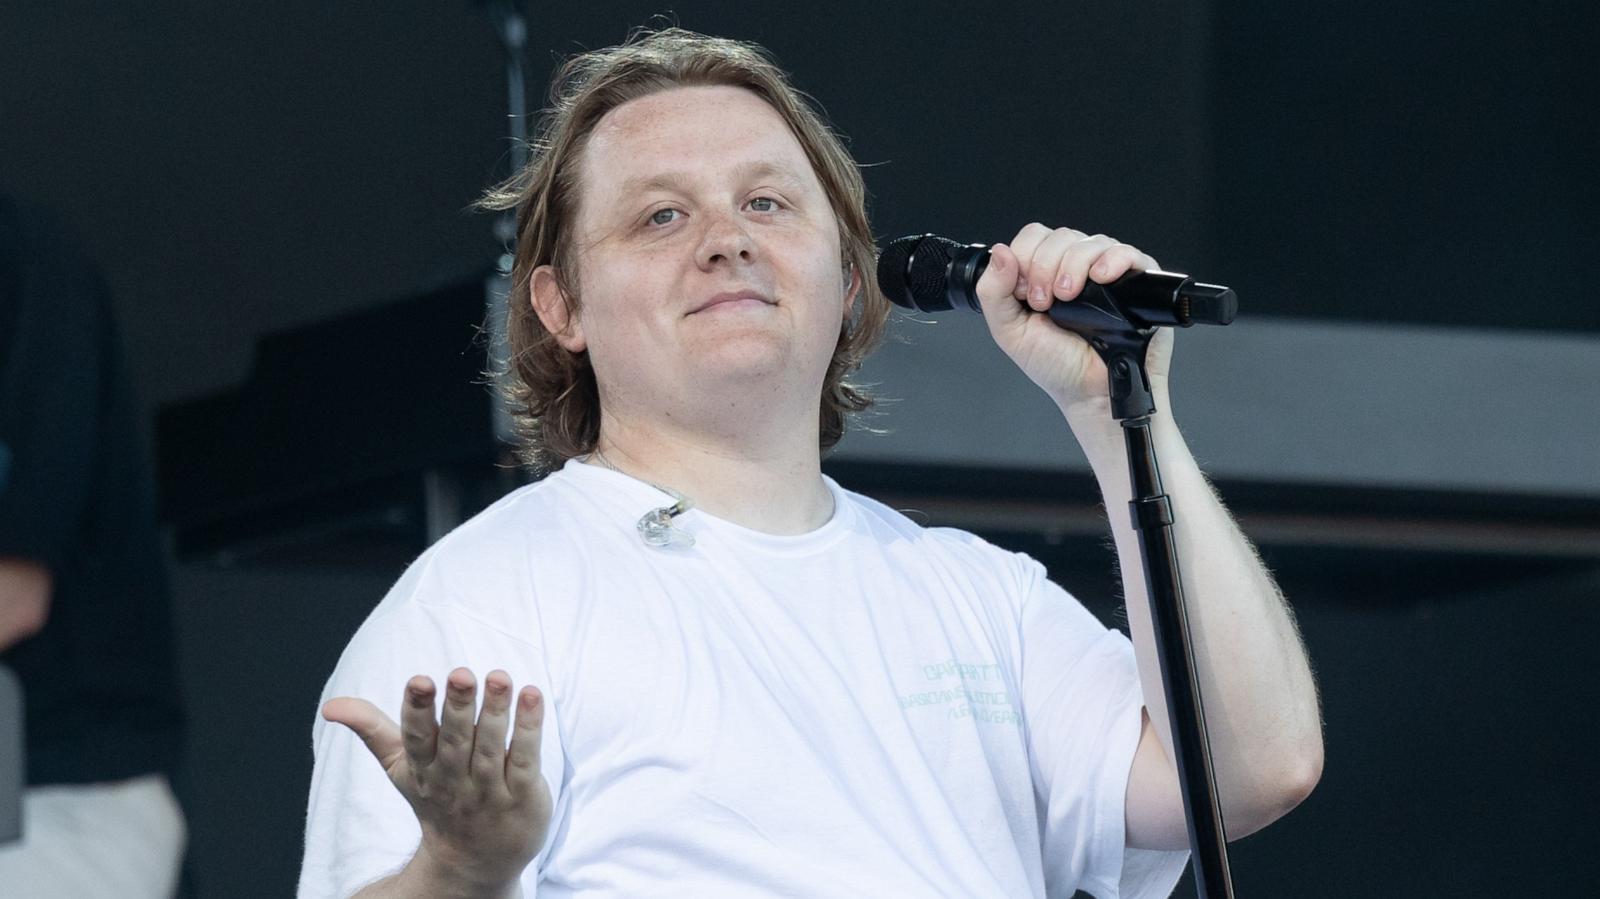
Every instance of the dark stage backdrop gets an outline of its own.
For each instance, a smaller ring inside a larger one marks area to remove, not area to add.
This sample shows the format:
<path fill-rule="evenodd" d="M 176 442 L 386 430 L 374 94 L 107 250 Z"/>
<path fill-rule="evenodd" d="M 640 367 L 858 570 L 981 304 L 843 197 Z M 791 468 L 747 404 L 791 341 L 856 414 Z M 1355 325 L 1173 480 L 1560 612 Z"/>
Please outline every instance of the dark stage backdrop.
<path fill-rule="evenodd" d="M 1252 0 L 1155 0 L 1145 3 L 915 4 L 678 2 L 681 25 L 765 43 L 825 107 L 864 163 L 879 235 L 931 230 L 968 240 L 998 240 L 1032 219 L 1106 232 L 1148 249 L 1165 264 L 1239 287 L 1253 315 L 1521 329 L 1600 331 L 1588 269 L 1600 248 L 1593 160 L 1600 158 L 1592 54 L 1599 17 L 1592 4 L 1469 2 L 1427 9 L 1395 3 L 1274 4 Z M 0 186 L 56 207 L 79 228 L 108 272 L 143 395 L 153 406 L 223 390 L 243 378 L 262 334 L 420 292 L 480 270 L 497 251 L 486 220 L 464 209 L 504 168 L 507 143 L 499 45 L 472 2 L 201 4 L 162 0 L 0 6 Z M 1265 547 L 1297 606 L 1322 683 L 1330 753 L 1324 783 L 1301 811 L 1234 849 L 1241 896 L 1579 895 L 1590 879 L 1581 846 L 1600 792 L 1582 751 L 1596 742 L 1591 647 L 1596 621 L 1594 560 L 1512 566 L 1503 560 L 1374 551 L 1353 555 L 1289 544 Z M 346 638 L 398 572 L 397 566 L 226 568 L 192 561 L 177 577 L 185 685 L 196 728 L 181 787 L 193 828 L 190 883 L 197 896 L 286 896 L 297 867 L 315 697 Z M 555 55 L 614 42 L 662 6 L 601 2 L 531 5 L 530 84 L 538 101 Z M 1029 546 L 1053 571 L 1112 621 L 1110 561 L 1094 541 Z M 352 366 L 392 364 L 376 347 L 351 346 Z"/>
<path fill-rule="evenodd" d="M 674 3 L 683 26 L 764 42 L 826 108 L 864 162 L 880 235 L 935 229 L 969 240 L 998 240 L 1032 219 L 1106 232 L 1149 249 L 1162 263 L 1242 288 L 1251 313 L 1501 327 L 1600 329 L 1583 268 L 1599 251 L 1596 88 L 1588 56 L 1600 17 L 1589 3 L 1468 2 L 1429 14 L 1375 0 L 1317 8 L 1243 0 L 1160 0 L 1148 3 L 896 4 Z M 0 8 L 0 185 L 54 204 L 85 231 L 125 310 L 135 366 L 152 404 L 213 391 L 242 378 L 259 334 L 405 295 L 474 270 L 495 252 L 486 220 L 463 209 L 505 166 L 504 92 L 498 43 L 472 3 L 408 1 L 375 7 L 301 0 L 266 5 L 65 0 Z M 556 55 L 614 42 L 663 6 L 607 3 L 533 4 L 528 60 L 536 100 Z"/>

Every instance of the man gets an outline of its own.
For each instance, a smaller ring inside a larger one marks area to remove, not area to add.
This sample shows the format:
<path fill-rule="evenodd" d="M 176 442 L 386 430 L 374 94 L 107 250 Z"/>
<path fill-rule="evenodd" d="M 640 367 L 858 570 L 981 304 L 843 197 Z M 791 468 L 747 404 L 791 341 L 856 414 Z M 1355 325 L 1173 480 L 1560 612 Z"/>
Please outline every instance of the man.
<path fill-rule="evenodd" d="M 178 695 L 170 592 L 155 514 L 153 479 L 142 440 L 138 405 L 130 388 L 108 292 L 76 235 L 39 209 L 0 195 L 0 442 L 11 454 L 9 476 L 0 480 L 0 663 L 15 670 L 24 690 L 26 764 L 21 841 L 0 846 L 0 893 L 33 897 L 166 897 L 178 886 L 187 837 L 185 819 L 169 784 L 182 748 L 184 717 Z"/>
<path fill-rule="evenodd" d="M 869 277 L 873 258 L 859 174 L 838 141 L 752 47 L 671 30 L 577 58 L 556 79 L 555 105 L 533 163 L 495 199 L 520 210 L 515 282 L 528 299 L 510 314 L 519 411 L 529 425 L 534 458 L 560 470 L 502 500 L 422 555 L 362 626 L 329 682 L 319 723 L 301 896 L 434 896 L 878 896 L 1165 895 L 1183 871 L 1185 829 L 1146 610 L 1130 602 L 1133 644 L 1099 624 L 1032 561 L 957 531 L 921 527 L 821 475 L 820 456 L 866 399 L 843 380 L 880 333 L 886 306 Z M 1222 806 L 1233 838 L 1266 826 L 1309 793 L 1321 770 L 1320 726 L 1311 674 L 1286 607 L 1246 541 L 1218 505 L 1165 410 L 1154 423 L 1170 492 L 1185 514 L 1177 537 L 1212 728 Z M 1107 500 L 1130 595 L 1143 595 L 1119 427 L 1109 416 L 1105 370 L 1087 346 L 1042 315 L 1052 299 L 1157 263 L 1132 246 L 1032 224 L 994 252 L 978 289 L 994 339 L 1059 406 L 1091 460 Z M 1162 336 L 1148 364 L 1162 411 L 1171 335 Z M 440 718 L 431 676 L 449 671 Z M 475 672 L 487 672 L 480 712 Z"/>

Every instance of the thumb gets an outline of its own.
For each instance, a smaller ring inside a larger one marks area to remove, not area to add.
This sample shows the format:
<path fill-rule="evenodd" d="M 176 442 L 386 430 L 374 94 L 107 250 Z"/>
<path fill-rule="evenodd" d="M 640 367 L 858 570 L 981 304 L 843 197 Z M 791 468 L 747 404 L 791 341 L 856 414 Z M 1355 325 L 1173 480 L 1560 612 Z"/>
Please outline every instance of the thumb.
<path fill-rule="evenodd" d="M 336 697 L 325 703 L 321 710 L 322 717 L 331 722 L 343 724 L 355 733 L 379 761 L 387 768 L 401 754 L 403 747 L 399 727 L 395 722 L 369 701 L 354 697 Z"/>
<path fill-rule="evenodd" d="M 992 326 L 1003 328 L 1027 317 L 1028 308 L 1013 297 L 1019 274 L 1019 262 L 1009 246 L 1003 243 L 997 243 L 991 248 L 989 263 L 974 288 L 983 308 L 983 314 Z"/>

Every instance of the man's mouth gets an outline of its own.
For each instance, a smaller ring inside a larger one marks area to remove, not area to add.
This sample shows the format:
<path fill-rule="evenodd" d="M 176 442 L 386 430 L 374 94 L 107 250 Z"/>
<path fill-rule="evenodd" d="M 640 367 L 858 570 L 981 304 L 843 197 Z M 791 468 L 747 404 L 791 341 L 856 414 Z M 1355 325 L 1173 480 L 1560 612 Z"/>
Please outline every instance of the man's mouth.
<path fill-rule="evenodd" d="M 692 309 L 689 314 L 693 314 L 715 308 L 725 307 L 730 309 L 744 307 L 770 306 L 776 304 L 771 299 L 754 290 L 740 290 L 719 293 L 710 297 Z"/>

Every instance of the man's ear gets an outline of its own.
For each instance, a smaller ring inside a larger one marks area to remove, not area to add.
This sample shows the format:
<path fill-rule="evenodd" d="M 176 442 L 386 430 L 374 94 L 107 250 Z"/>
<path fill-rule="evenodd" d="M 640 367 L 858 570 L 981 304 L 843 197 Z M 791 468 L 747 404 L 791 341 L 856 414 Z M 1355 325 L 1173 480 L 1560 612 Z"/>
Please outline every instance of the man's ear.
<path fill-rule="evenodd" d="M 853 263 L 847 263 L 847 267 L 844 273 L 844 288 L 845 292 L 843 306 L 843 317 L 845 321 L 849 320 L 860 295 L 862 286 L 861 273 Z"/>
<path fill-rule="evenodd" d="M 563 348 L 573 353 L 580 353 L 586 350 L 587 345 L 582 332 L 580 316 L 574 314 L 570 301 L 559 286 L 554 268 L 547 264 L 535 268 L 530 279 L 530 299 L 534 310 L 541 322 Z"/>

